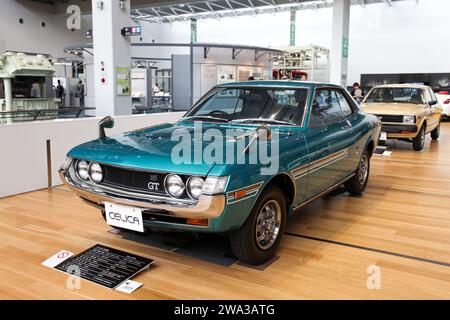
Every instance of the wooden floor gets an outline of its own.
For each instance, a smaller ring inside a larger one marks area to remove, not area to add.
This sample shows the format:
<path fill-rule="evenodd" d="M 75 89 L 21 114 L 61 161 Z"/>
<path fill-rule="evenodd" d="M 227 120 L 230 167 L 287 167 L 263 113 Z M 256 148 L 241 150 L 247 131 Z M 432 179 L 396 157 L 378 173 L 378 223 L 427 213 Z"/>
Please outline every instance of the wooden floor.
<path fill-rule="evenodd" d="M 344 194 L 330 196 L 309 205 L 288 221 L 288 234 L 284 236 L 279 253 L 280 258 L 263 272 L 237 265 L 226 267 L 123 239 L 118 235 L 111 234 L 99 213 L 83 203 L 64 188 L 40 191 L 0 200 L 0 299 L 257 299 L 450 299 L 450 123 L 444 123 L 440 141 L 427 140 L 425 151 L 418 153 L 412 151 L 410 145 L 402 142 L 389 142 L 392 157 L 374 156 L 372 163 L 372 170 L 368 190 L 362 198 L 349 197 Z M 66 275 L 41 266 L 41 262 L 63 249 L 78 253 L 98 243 L 103 244 L 152 258 L 157 261 L 152 269 L 135 278 L 145 286 L 132 295 L 116 293 L 84 281 L 80 290 L 67 290 Z M 369 290 L 366 284 L 368 276 L 367 267 L 377 265 L 381 271 L 381 289 Z"/>

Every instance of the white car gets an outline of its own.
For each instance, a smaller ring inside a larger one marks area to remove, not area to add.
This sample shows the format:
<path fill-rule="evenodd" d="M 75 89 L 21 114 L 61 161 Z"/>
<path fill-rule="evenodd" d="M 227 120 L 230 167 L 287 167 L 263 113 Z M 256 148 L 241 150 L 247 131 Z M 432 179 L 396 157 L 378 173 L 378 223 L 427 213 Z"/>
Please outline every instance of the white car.
<path fill-rule="evenodd" d="M 439 90 L 435 92 L 435 94 L 437 98 L 439 103 L 443 110 L 442 115 L 443 118 L 450 119 L 450 91 L 444 90 Z"/>

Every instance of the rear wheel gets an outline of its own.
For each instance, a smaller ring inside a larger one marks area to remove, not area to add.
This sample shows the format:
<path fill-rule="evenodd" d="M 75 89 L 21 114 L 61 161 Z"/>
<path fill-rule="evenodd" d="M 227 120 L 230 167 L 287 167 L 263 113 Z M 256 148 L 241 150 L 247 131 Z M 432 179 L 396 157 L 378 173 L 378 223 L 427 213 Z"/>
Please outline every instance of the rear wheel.
<path fill-rule="evenodd" d="M 352 195 L 361 195 L 367 187 L 370 170 L 370 156 L 367 149 L 362 156 L 358 167 L 353 177 L 345 183 L 346 190 Z"/>
<path fill-rule="evenodd" d="M 413 150 L 416 151 L 422 151 L 424 147 L 425 141 L 425 124 L 424 124 L 417 135 L 413 140 Z"/>
<path fill-rule="evenodd" d="M 440 135 L 440 125 L 441 127 L 440 121 L 438 125 L 431 133 L 431 137 L 434 141 L 435 140 L 439 139 Z"/>
<path fill-rule="evenodd" d="M 265 192 L 261 195 L 246 222 L 240 229 L 231 233 L 230 238 L 231 247 L 235 256 L 244 262 L 255 265 L 261 264 L 271 259 L 275 253 L 279 245 L 281 237 L 284 232 L 286 220 L 286 200 L 284 195 L 278 187 L 273 187 Z"/>

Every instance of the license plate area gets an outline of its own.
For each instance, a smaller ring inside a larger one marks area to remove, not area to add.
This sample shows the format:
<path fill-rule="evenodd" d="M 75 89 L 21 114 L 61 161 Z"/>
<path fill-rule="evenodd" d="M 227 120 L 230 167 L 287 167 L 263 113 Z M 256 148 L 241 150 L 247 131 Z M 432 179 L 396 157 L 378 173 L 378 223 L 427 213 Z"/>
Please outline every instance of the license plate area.
<path fill-rule="evenodd" d="M 144 227 L 142 209 L 137 208 L 128 206 L 114 204 L 105 202 L 105 206 L 106 218 L 108 224 L 114 227 L 116 227 L 129 230 L 144 233 Z"/>
<path fill-rule="evenodd" d="M 387 133 L 385 132 L 381 132 L 380 136 L 380 140 L 385 141 L 387 140 Z"/>

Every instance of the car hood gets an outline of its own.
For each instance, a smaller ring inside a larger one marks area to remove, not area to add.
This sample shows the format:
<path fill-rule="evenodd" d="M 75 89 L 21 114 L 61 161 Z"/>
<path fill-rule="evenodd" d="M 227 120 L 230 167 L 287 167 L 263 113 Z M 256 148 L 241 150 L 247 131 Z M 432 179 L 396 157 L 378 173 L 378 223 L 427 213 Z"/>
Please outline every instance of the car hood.
<path fill-rule="evenodd" d="M 192 160 L 195 146 L 201 144 L 204 146 L 211 143 L 203 141 L 197 136 L 194 135 L 194 127 L 192 122 L 181 121 L 175 124 L 165 124 L 121 134 L 103 139 L 98 139 L 81 145 L 71 150 L 68 155 L 74 158 L 98 162 L 104 164 L 131 168 L 151 170 L 167 172 L 176 172 L 182 174 L 193 174 L 206 176 L 215 164 L 201 162 L 195 163 L 185 163 L 181 164 L 175 163 L 172 158 L 172 154 L 174 147 L 180 144 L 180 140 L 176 140 L 172 139 L 172 135 L 175 130 L 183 130 L 182 132 L 190 134 L 192 138 L 191 142 Z M 237 143 L 233 136 L 227 135 L 227 129 L 243 129 L 242 127 L 223 124 L 208 123 L 204 123 L 199 131 L 203 133 L 209 129 L 214 129 L 220 131 L 224 148 L 224 155 L 227 150 L 227 145 Z M 250 133 L 257 128 L 245 126 L 247 140 Z"/>
<path fill-rule="evenodd" d="M 415 114 L 420 111 L 423 107 L 423 105 L 414 104 L 408 103 L 365 103 L 360 106 L 366 113 L 378 115 L 411 115 Z"/>

